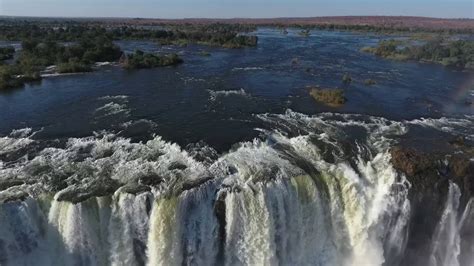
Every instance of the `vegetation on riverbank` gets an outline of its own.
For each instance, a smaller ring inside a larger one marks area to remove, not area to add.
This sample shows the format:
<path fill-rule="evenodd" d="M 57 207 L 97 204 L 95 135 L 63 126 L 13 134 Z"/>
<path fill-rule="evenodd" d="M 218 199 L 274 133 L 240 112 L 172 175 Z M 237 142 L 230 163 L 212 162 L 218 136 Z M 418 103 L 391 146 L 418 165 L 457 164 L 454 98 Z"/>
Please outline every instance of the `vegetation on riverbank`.
<path fill-rule="evenodd" d="M 221 47 L 226 48 L 230 48 L 234 49 L 246 47 L 253 47 L 257 45 L 258 39 L 256 36 L 249 36 L 239 35 L 241 36 L 227 37 L 211 37 L 209 36 L 205 37 L 193 38 L 179 38 L 177 39 L 173 38 L 159 39 L 158 42 L 162 45 L 169 45 L 186 46 L 192 44 L 196 44 L 200 45 Z"/>
<path fill-rule="evenodd" d="M 106 25 L 90 25 L 82 23 L 77 23 L 47 24 L 40 27 L 33 23 L 23 22 L 25 23 L 12 23 L 4 25 L 0 25 L 0 39 L 5 40 L 26 40 L 33 39 L 52 40 L 60 42 L 76 42 L 81 41 L 85 38 L 98 38 L 100 37 L 112 40 L 148 40 L 155 41 L 161 44 L 176 44 L 180 45 L 197 44 L 233 48 L 252 47 L 257 45 L 258 40 L 256 36 L 242 35 L 242 33 L 247 33 L 257 29 L 253 26 L 237 24 L 226 24 L 216 23 L 203 25 L 199 24 L 175 25 L 168 25 L 160 27 L 136 27 L 128 26 L 106 27 Z"/>
<path fill-rule="evenodd" d="M 348 84 L 350 84 L 352 81 L 352 77 L 349 73 L 345 73 L 342 78 L 343 83 Z"/>
<path fill-rule="evenodd" d="M 2 66 L 2 73 L 0 79 L 0 89 L 9 89 L 23 86 L 25 82 L 40 80 L 41 78 L 40 72 L 49 66 L 56 66 L 58 73 L 66 73 L 87 72 L 92 71 L 92 65 L 96 62 L 115 61 L 119 59 L 122 53 L 119 47 L 113 44 L 112 40 L 105 38 L 98 37 L 96 38 L 86 38 L 76 43 L 65 44 L 50 40 L 34 39 L 27 39 L 22 42 L 22 49 L 16 61 L 12 64 Z"/>
<path fill-rule="evenodd" d="M 305 29 L 301 30 L 298 34 L 303 37 L 308 37 L 312 34 L 311 33 L 309 29 Z"/>
<path fill-rule="evenodd" d="M 74 73 L 89 72 L 93 71 L 91 65 L 87 64 L 84 63 L 73 59 L 68 62 L 57 65 L 57 72 L 60 73 Z"/>
<path fill-rule="evenodd" d="M 398 40 L 387 40 L 381 41 L 376 47 L 366 47 L 361 50 L 378 56 L 395 60 L 412 60 L 438 63 L 446 66 L 450 66 L 468 69 L 474 69 L 474 41 L 464 40 L 452 40 L 441 38 L 434 38 L 421 45 L 407 44 Z"/>
<path fill-rule="evenodd" d="M 376 85 L 377 83 L 377 81 L 373 79 L 366 79 L 365 81 L 364 79 L 364 84 L 368 86 Z"/>
<path fill-rule="evenodd" d="M 376 25 L 356 25 L 334 24 L 303 25 L 301 24 L 291 24 L 287 27 L 298 28 L 302 28 L 314 30 L 339 31 L 360 32 L 389 35 L 396 34 L 418 34 L 422 33 L 433 34 L 445 34 L 449 35 L 456 34 L 474 34 L 474 30 L 469 28 L 449 29 L 443 29 L 429 28 L 417 27 L 419 28 L 409 27 L 386 26 Z"/>
<path fill-rule="evenodd" d="M 165 25 L 155 28 L 126 27 L 114 28 L 111 32 L 111 36 L 117 40 L 131 39 L 136 40 L 153 40 L 163 45 L 178 45 L 182 46 L 194 44 L 225 47 L 226 48 L 232 48 L 253 47 L 257 45 L 258 40 L 256 36 L 246 35 L 242 33 L 248 33 L 256 30 L 256 27 L 251 25 L 237 24 L 209 23 L 211 24 L 192 24 L 170 25 Z"/>
<path fill-rule="evenodd" d="M 17 87 L 21 85 L 21 83 L 19 80 L 15 79 L 13 75 L 15 74 L 12 68 L 6 65 L 0 65 L 0 90 L 4 90 Z"/>
<path fill-rule="evenodd" d="M 15 62 L 2 67 L 1 89 L 20 87 L 27 81 L 40 78 L 40 72 L 51 66 L 60 73 L 88 72 L 93 70 L 93 63 L 118 61 L 123 54 L 120 48 L 113 43 L 117 40 L 146 40 L 164 44 L 197 44 L 223 47 L 228 48 L 239 48 L 256 46 L 258 41 L 257 37 L 242 34 L 254 31 L 255 27 L 249 25 L 216 23 L 208 24 L 170 25 L 159 27 L 111 26 L 106 23 L 97 23 L 81 21 L 42 20 L 40 21 L 26 20 L 0 20 L 0 39 L 22 41 L 22 48 Z M 129 69 L 146 68 L 175 65 L 184 61 L 175 54 L 163 55 L 145 54 L 141 51 L 127 57 L 124 66 Z M 15 51 L 13 47 L 0 48 L 0 62 L 13 58 Z"/>
<path fill-rule="evenodd" d="M 197 54 L 201 56 L 207 57 L 211 56 L 211 53 L 207 51 L 201 51 Z"/>
<path fill-rule="evenodd" d="M 85 65 L 90 65 L 96 62 L 105 62 L 118 60 L 122 54 L 122 52 L 119 47 L 114 44 L 111 39 L 100 37 L 94 38 L 85 38 L 76 43 L 63 44 L 56 41 L 33 39 L 29 39 L 22 42 L 22 50 L 18 60 L 19 65 L 27 63 L 42 67 L 67 63 L 71 63 L 71 61 L 79 62 Z"/>
<path fill-rule="evenodd" d="M 13 59 L 15 52 L 15 48 L 11 46 L 8 46 L 4 47 L 0 47 L 0 61 L 8 60 Z"/>
<path fill-rule="evenodd" d="M 177 65 L 183 63 L 183 61 L 177 54 L 161 55 L 157 54 L 145 53 L 143 51 L 137 50 L 135 53 L 127 55 L 125 59 L 123 60 L 122 64 L 124 68 L 129 69 L 134 69 L 151 68 L 169 66 Z"/>
<path fill-rule="evenodd" d="M 26 71 L 22 73 L 17 66 L 7 65 L 0 65 L 0 91 L 5 90 L 21 87 L 27 82 L 39 81 L 41 78 L 39 72 L 34 72 Z"/>
<path fill-rule="evenodd" d="M 309 94 L 317 101 L 332 107 L 339 107 L 343 105 L 346 101 L 346 99 L 344 95 L 344 91 L 341 89 L 324 89 L 316 87 L 312 88 L 310 88 Z"/>

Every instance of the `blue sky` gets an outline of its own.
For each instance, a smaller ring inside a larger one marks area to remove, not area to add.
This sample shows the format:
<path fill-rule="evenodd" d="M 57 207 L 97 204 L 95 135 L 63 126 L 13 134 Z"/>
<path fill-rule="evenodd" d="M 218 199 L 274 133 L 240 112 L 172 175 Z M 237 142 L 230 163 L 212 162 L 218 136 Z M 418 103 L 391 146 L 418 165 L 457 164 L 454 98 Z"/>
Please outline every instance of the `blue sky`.
<path fill-rule="evenodd" d="M 406 15 L 438 17 L 453 17 L 474 18 L 474 0 L 330 0 L 154 0 L 24 0 L 0 0 L 0 15 L 41 16 L 90 17 L 140 17 L 163 18 L 209 17 L 216 18 L 249 17 L 270 17 L 319 16 L 350 15 Z"/>

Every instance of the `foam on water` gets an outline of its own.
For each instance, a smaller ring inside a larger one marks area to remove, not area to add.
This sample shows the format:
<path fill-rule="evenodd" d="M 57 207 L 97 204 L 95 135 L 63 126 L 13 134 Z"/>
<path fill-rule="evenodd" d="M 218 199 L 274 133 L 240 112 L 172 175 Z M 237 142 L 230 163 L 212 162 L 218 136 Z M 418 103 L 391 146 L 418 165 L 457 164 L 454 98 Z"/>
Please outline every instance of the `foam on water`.
<path fill-rule="evenodd" d="M 249 95 L 244 89 L 241 89 L 237 90 L 224 90 L 220 91 L 208 90 L 209 94 L 210 94 L 210 98 L 208 98 L 212 101 L 215 101 L 218 97 L 237 96 L 250 97 L 250 93 Z"/>
<path fill-rule="evenodd" d="M 108 95 L 106 96 L 100 97 L 99 100 L 113 101 L 114 100 L 126 100 L 130 97 L 126 95 L 116 95 L 110 96 L 112 95 Z"/>
<path fill-rule="evenodd" d="M 34 142 L 31 138 L 32 137 L 33 137 L 36 132 L 33 132 L 31 128 L 24 128 L 26 129 L 21 129 L 12 131 L 8 136 L 2 137 L 0 139 L 0 155 L 10 153 L 16 151 L 29 145 Z"/>
<path fill-rule="evenodd" d="M 265 68 L 261 67 L 236 67 L 231 70 L 233 71 L 255 71 L 262 70 Z"/>
<path fill-rule="evenodd" d="M 130 108 L 129 110 L 126 104 L 123 104 L 114 102 L 110 102 L 100 107 L 95 110 L 96 115 L 100 117 L 104 117 L 116 115 L 121 115 L 126 116 L 126 117 L 130 115 Z"/>

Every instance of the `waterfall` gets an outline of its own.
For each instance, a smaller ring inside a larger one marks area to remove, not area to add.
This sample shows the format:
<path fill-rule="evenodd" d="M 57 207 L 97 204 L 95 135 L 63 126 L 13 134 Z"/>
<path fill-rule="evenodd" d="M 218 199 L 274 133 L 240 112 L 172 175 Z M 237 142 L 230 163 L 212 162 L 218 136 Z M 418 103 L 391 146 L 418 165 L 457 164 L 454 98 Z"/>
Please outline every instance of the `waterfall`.
<path fill-rule="evenodd" d="M 471 265 L 474 261 L 474 198 L 471 198 L 466 207 L 459 224 L 459 228 L 458 233 L 461 238 L 461 255 L 459 258 L 460 265 L 464 266 L 465 265 Z"/>
<path fill-rule="evenodd" d="M 0 222 L 0 265 L 266 265 L 376 266 L 398 265 L 405 254 L 409 237 L 408 228 L 412 211 L 408 195 L 410 185 L 404 176 L 396 172 L 390 162 L 391 136 L 406 133 L 403 123 L 377 118 L 325 114 L 314 118 L 291 112 L 282 115 L 267 115 L 261 118 L 274 127 L 272 131 L 261 130 L 265 137 L 241 143 L 215 160 L 200 162 L 177 145 L 165 142 L 159 137 L 144 143 L 135 143 L 112 135 L 69 140 L 63 147 L 48 147 L 35 156 L 0 165 L 0 180 L 13 180 L 12 186 L 0 191 Z M 462 211 L 460 189 L 451 182 L 444 209 L 431 242 L 431 256 L 425 260 L 428 266 L 471 266 L 474 259 L 474 204 L 472 198 Z M 26 149 L 35 142 L 22 140 L 20 144 L 9 138 L 8 142 Z M 358 137 L 351 137 L 350 130 L 366 131 Z"/>
<path fill-rule="evenodd" d="M 190 191 L 186 191 L 182 194 L 178 196 L 161 197 L 155 201 L 151 214 L 150 227 L 148 238 L 148 253 L 149 265 L 211 265 L 215 263 L 218 249 L 217 236 L 217 229 L 218 225 L 213 208 L 212 192 L 215 192 L 211 186 Z"/>
<path fill-rule="evenodd" d="M 0 204 L 0 265 L 51 265 L 50 251 L 46 241 L 46 234 L 47 218 L 41 210 L 39 202 L 32 199 L 27 199 L 26 201 L 14 203 Z"/>
<path fill-rule="evenodd" d="M 46 242 L 49 250 L 42 252 L 58 254 L 45 264 L 60 265 L 163 265 L 217 265 L 219 245 L 224 245 L 225 265 L 361 265 L 380 265 L 384 262 L 382 237 L 386 234 L 382 216 L 391 214 L 391 202 L 397 199 L 383 199 L 390 187 L 390 183 L 395 176 L 393 169 L 387 168 L 382 155 L 375 158 L 373 162 L 359 165 L 363 176 L 356 176 L 356 171 L 345 164 L 328 168 L 323 176 L 300 175 L 289 179 L 278 178 L 273 182 L 246 183 L 236 190 L 227 191 L 225 198 L 225 243 L 218 243 L 218 231 L 219 223 L 214 212 L 215 187 L 211 184 L 176 195 L 154 195 L 146 193 L 135 196 L 124 193 L 118 193 L 112 197 L 92 198 L 84 202 L 76 204 L 51 199 L 49 212 L 40 215 L 40 210 L 23 210 L 29 204 L 37 208 L 40 203 L 31 200 L 21 203 L 11 204 L 13 209 L 32 212 L 23 215 L 27 217 L 47 216 L 47 220 L 26 226 L 22 225 L 16 228 L 21 231 L 33 227 L 37 231 L 47 230 L 47 235 L 33 234 L 33 242 Z M 334 180 L 324 185 L 321 180 Z M 148 201 L 153 201 L 151 211 Z M 385 177 L 379 181 L 376 176 Z M 14 263 L 8 259 L 9 265 Z"/>
<path fill-rule="evenodd" d="M 222 185 L 210 181 L 203 185 L 178 193 L 145 193 L 134 195 L 119 191 L 110 197 L 91 198 L 83 202 L 75 204 L 50 198 L 42 214 L 38 209 L 35 214 L 23 214 L 27 217 L 44 216 L 43 222 L 17 228 L 21 230 L 33 227 L 37 231 L 46 231 L 47 235 L 35 234 L 33 241 L 47 243 L 48 249 L 44 253 L 60 254 L 44 264 L 59 265 L 217 265 L 220 261 L 226 265 L 361 265 L 381 265 L 384 261 L 384 239 L 392 229 L 386 222 L 396 218 L 391 215 L 402 213 L 398 204 L 404 194 L 391 193 L 397 176 L 388 163 L 388 154 L 379 154 L 370 161 L 364 161 L 361 157 L 355 169 L 345 162 L 332 164 L 317 160 L 306 162 L 313 171 L 305 172 L 292 162 L 283 160 L 277 151 L 265 143 L 254 143 L 243 147 L 224 157 L 214 166 L 214 172 L 234 166 L 236 173 L 220 181 Z M 225 207 L 224 224 L 216 216 L 215 203 L 220 192 Z M 42 203 L 30 199 L 26 202 L 6 204 L 18 212 L 28 204 L 36 206 Z M 257 152 L 261 162 L 247 161 L 243 155 L 249 152 Z M 9 257 L 21 257 L 21 250 L 15 254 L 8 251 L 7 265 L 15 264 Z M 294 145 L 293 153 L 313 152 L 317 150 L 299 150 L 302 146 Z M 220 225 L 225 227 L 224 240 L 219 237 Z M 8 241 L 13 238 L 4 232 L 0 238 Z M 35 252 L 40 252 L 41 245 L 37 246 Z M 259 168 L 265 163 L 270 168 Z"/>
<path fill-rule="evenodd" d="M 150 193 L 144 193 L 136 196 L 125 193 L 116 193 L 113 198 L 111 204 L 111 208 L 110 221 L 107 228 L 109 233 L 108 236 L 108 242 L 104 245 L 110 245 L 110 251 L 109 253 L 111 265 L 143 265 L 146 261 L 146 247 L 149 224 L 150 203 L 153 199 L 154 195 Z"/>
<path fill-rule="evenodd" d="M 430 264 L 433 266 L 449 266 L 472 265 L 474 257 L 472 251 L 474 251 L 474 243 L 472 235 L 466 237 L 463 244 L 462 237 L 462 230 L 472 230 L 474 223 L 474 215 L 472 207 L 473 199 L 470 200 L 461 216 L 459 213 L 461 193 L 459 187 L 455 184 L 451 182 L 449 185 L 449 189 L 447 199 L 442 216 L 439 222 L 432 240 L 432 250 L 430 260 Z M 462 245 L 464 245 L 465 252 L 461 253 L 462 249 Z"/>
<path fill-rule="evenodd" d="M 102 198 L 88 200 L 79 204 L 74 204 L 66 202 L 53 201 L 49 213 L 49 223 L 48 242 L 52 250 L 53 254 L 62 254 L 53 258 L 53 265 L 103 265 L 107 263 L 107 248 L 103 244 L 105 240 L 104 233 L 108 229 L 103 227 L 106 223 L 100 220 L 105 217 L 100 213 L 107 209 L 99 207 Z"/>
<path fill-rule="evenodd" d="M 337 261 L 335 244 L 332 237 L 333 233 L 327 210 L 312 178 L 308 176 L 299 176 L 290 181 L 279 181 L 268 185 L 261 184 L 245 187 L 239 192 L 230 193 L 226 199 L 226 219 L 227 223 L 226 234 L 226 253 L 227 257 L 226 265 L 311 265 L 317 264 L 324 265 L 332 265 Z"/>

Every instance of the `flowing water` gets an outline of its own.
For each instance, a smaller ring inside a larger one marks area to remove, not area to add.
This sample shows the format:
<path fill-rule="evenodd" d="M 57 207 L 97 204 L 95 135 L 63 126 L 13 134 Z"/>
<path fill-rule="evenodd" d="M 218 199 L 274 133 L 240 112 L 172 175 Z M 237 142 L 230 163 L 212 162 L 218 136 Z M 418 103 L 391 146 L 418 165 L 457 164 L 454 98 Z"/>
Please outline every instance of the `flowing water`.
<path fill-rule="evenodd" d="M 316 105 L 297 88 L 317 77 L 324 81 L 338 69 L 304 77 L 305 70 L 291 70 L 290 77 L 275 75 L 277 82 L 262 84 L 276 73 L 285 71 L 282 66 L 260 63 L 262 49 L 288 50 L 299 55 L 311 53 L 295 46 L 312 44 L 321 45 L 322 54 L 333 45 L 345 47 L 353 41 L 359 46 L 373 39 L 340 33 L 323 33 L 328 44 L 323 45 L 318 36 L 303 40 L 295 34 L 288 41 L 273 31 L 260 31 L 261 44 L 256 50 L 230 51 L 216 49 L 210 59 L 189 58 L 190 66 L 154 70 L 160 78 L 152 79 L 148 70 L 129 73 L 113 68 L 81 76 L 56 77 L 13 94 L 2 95 L 0 109 L 5 115 L 0 146 L 0 265 L 355 265 L 400 265 L 407 252 L 413 210 L 408 196 L 411 186 L 404 175 L 397 172 L 390 163 L 390 148 L 402 139 L 411 138 L 413 133 L 435 139 L 462 135 L 468 140 L 474 140 L 474 118 L 469 108 L 455 104 L 459 99 L 440 101 L 438 93 L 465 80 L 469 74 L 406 63 L 392 63 L 369 58 L 380 65 L 362 73 L 379 70 L 408 72 L 417 69 L 443 72 L 447 80 L 427 97 L 438 110 L 418 108 L 415 102 L 407 106 L 399 103 L 407 95 L 391 98 L 378 91 L 397 83 L 401 94 L 409 93 L 408 85 L 396 74 L 388 74 L 387 83 L 378 88 L 352 88 L 355 102 L 339 112 Z M 462 205 L 460 188 L 451 182 L 443 210 L 430 244 L 430 256 L 423 258 L 423 265 L 472 265 L 474 261 L 474 201 Z M 356 95 L 369 95 L 380 100 L 387 108 L 373 108 Z M 31 102 L 31 110 L 22 110 L 31 98 L 53 90 L 59 93 Z M 357 63 L 350 61 L 367 55 L 354 54 L 346 58 L 336 58 L 343 66 Z M 212 76 L 202 73 L 196 64 L 209 59 L 207 66 Z M 256 60 L 244 66 L 237 53 L 243 53 Z M 320 62 L 327 67 L 335 65 L 330 57 L 322 56 Z M 114 77 L 120 77 L 120 86 L 127 84 L 134 88 L 115 88 Z M 222 74 L 221 65 L 231 64 Z M 186 48 L 183 53 L 191 53 L 195 48 Z M 275 91 L 265 91 L 276 83 Z M 419 90 L 409 94 L 419 98 Z M 271 60 L 283 60 L 280 54 Z M 93 84 L 94 91 L 87 88 L 87 84 Z"/>

